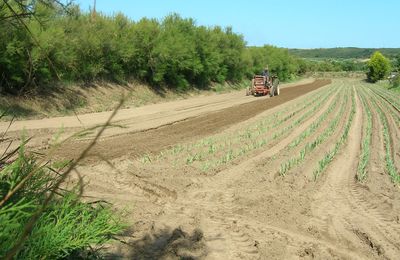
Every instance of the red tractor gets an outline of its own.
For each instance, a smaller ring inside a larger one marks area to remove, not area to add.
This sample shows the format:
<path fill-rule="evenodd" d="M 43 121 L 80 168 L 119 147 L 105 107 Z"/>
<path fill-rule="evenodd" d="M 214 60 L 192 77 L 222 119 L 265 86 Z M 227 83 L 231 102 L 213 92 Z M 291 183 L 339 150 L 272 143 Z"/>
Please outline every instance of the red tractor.
<path fill-rule="evenodd" d="M 246 95 L 261 96 L 268 95 L 268 93 L 271 97 L 275 96 L 277 96 L 280 94 L 279 83 L 279 79 L 275 76 L 269 77 L 258 75 L 254 75 L 252 81 L 251 80 L 251 85 L 246 91 Z"/>

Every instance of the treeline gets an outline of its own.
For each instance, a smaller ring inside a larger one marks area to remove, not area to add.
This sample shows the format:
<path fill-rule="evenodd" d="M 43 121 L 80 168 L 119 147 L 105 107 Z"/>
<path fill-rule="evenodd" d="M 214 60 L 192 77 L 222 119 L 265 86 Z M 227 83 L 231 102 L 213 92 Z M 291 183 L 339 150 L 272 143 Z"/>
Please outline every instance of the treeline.
<path fill-rule="evenodd" d="M 263 69 L 267 65 L 272 74 L 274 74 L 278 76 L 280 80 L 287 80 L 297 75 L 300 75 L 305 73 L 307 69 L 306 61 L 289 54 L 288 50 L 283 48 L 279 48 L 272 46 L 267 45 L 262 47 L 248 47 L 245 52 L 243 62 L 248 69 L 248 76 L 252 76 L 254 74 L 259 74 Z"/>
<path fill-rule="evenodd" d="M 270 46 L 247 48 L 242 35 L 233 32 L 231 28 L 197 26 L 193 19 L 185 19 L 176 14 L 170 15 L 161 20 L 145 18 L 135 22 L 120 14 L 112 16 L 84 13 L 76 6 L 71 6 L 66 9 L 56 5 L 52 6 L 33 1 L 28 12 L 34 12 L 35 16 L 22 17 L 12 22 L 4 18 L 12 15 L 8 9 L 0 5 L 0 92 L 19 93 L 51 87 L 58 83 L 68 82 L 83 83 L 101 79 L 119 82 L 124 82 L 134 79 L 156 86 L 164 86 L 184 90 L 192 86 L 203 87 L 208 85 L 212 82 L 239 81 L 261 71 L 264 66 L 268 64 L 271 71 L 285 80 L 302 72 L 302 61 L 289 54 L 287 50 Z"/>
<path fill-rule="evenodd" d="M 304 64 L 305 68 L 304 69 L 305 71 L 324 72 L 338 72 L 342 71 L 351 72 L 358 72 L 365 71 L 366 69 L 367 63 L 365 62 L 354 60 L 348 59 L 350 60 L 337 60 L 333 59 L 315 60 L 304 59 Z"/>
<path fill-rule="evenodd" d="M 302 58 L 313 59 L 367 59 L 376 51 L 380 52 L 387 57 L 391 59 L 400 54 L 400 48 L 367 48 L 345 47 L 340 48 L 327 48 L 305 49 L 289 49 L 289 52 L 294 55 L 298 56 Z"/>

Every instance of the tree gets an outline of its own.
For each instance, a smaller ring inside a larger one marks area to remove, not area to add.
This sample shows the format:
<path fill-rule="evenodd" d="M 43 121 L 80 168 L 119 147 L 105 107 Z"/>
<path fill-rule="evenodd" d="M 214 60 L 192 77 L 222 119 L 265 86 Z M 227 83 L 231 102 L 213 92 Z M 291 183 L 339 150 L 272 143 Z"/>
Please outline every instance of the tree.
<path fill-rule="evenodd" d="M 368 81 L 372 82 L 373 83 L 385 78 L 388 74 L 389 73 L 391 68 L 390 61 L 385 57 L 378 51 L 376 51 L 371 57 L 367 65 L 367 75 Z"/>
<path fill-rule="evenodd" d="M 393 63 L 394 70 L 395 69 L 397 69 L 395 70 L 400 71 L 400 54 L 398 54 L 395 59 Z"/>

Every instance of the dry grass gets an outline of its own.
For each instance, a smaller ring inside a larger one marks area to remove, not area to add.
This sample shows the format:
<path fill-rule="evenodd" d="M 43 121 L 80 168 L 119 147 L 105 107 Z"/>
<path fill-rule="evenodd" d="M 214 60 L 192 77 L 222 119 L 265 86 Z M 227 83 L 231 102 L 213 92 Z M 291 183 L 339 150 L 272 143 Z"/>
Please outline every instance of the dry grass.
<path fill-rule="evenodd" d="M 167 88 L 160 90 L 138 83 L 131 83 L 123 85 L 101 82 L 85 86 L 67 85 L 42 95 L 27 95 L 23 97 L 10 96 L 0 95 L 0 113 L 6 110 L 8 116 L 3 118 L 3 120 L 9 120 L 13 115 L 17 118 L 24 119 L 42 118 L 46 117 L 59 116 L 105 111 L 112 111 L 119 102 L 121 96 L 127 97 L 125 102 L 123 108 L 128 108 L 142 106 L 148 104 L 153 104 L 168 101 L 188 98 L 199 95 L 212 95 L 216 93 L 228 92 L 239 89 L 244 88 L 247 82 L 236 84 L 215 84 L 207 89 L 200 89 L 194 88 L 184 93 L 175 91 Z"/>

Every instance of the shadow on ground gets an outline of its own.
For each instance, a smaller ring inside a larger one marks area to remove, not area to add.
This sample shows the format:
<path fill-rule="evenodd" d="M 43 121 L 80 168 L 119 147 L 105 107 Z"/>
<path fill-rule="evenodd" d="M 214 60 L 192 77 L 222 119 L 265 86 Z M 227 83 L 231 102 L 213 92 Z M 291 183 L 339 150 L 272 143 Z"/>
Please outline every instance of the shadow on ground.
<path fill-rule="evenodd" d="M 146 259 L 199 259 L 204 258 L 207 254 L 202 231 L 198 229 L 196 229 L 190 234 L 184 231 L 180 227 L 173 230 L 169 229 L 163 229 L 157 232 L 153 232 L 146 235 L 141 239 L 125 243 L 120 243 L 115 253 L 107 255 L 105 259 L 135 259 L 139 260 Z"/>

